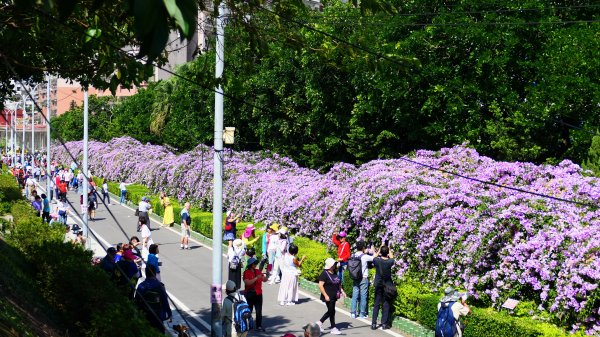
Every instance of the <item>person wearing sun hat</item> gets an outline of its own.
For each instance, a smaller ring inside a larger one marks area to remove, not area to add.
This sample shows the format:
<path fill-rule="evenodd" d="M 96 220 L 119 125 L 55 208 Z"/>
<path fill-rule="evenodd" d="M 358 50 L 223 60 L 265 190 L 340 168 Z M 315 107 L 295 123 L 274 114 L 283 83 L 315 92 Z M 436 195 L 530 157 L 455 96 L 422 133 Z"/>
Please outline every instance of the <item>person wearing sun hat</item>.
<path fill-rule="evenodd" d="M 333 335 L 339 335 L 341 334 L 340 330 L 336 327 L 335 318 L 336 301 L 343 296 L 347 296 L 341 286 L 341 281 L 337 273 L 337 262 L 332 258 L 327 258 L 324 265 L 324 269 L 320 276 L 318 285 L 321 293 L 320 299 L 326 304 L 327 312 L 323 315 L 321 319 L 316 322 L 321 329 L 324 322 L 328 319 L 330 320 L 331 328 L 330 333 Z"/>
<path fill-rule="evenodd" d="M 275 260 L 276 248 L 279 237 L 277 232 L 279 228 L 279 224 L 273 223 L 267 227 L 266 232 L 263 236 L 263 256 L 267 256 L 268 260 L 267 271 L 268 278 L 270 279 L 270 277 L 273 266 Z"/>
<path fill-rule="evenodd" d="M 150 211 L 152 207 L 149 202 L 149 198 L 145 197 L 144 195 L 138 205 L 139 217 L 139 219 L 145 218 L 145 222 L 149 229 L 151 228 L 150 220 L 149 215 L 149 211 Z"/>
<path fill-rule="evenodd" d="M 444 296 L 440 300 L 437 307 L 439 312 L 443 307 L 447 307 L 449 306 L 453 316 L 454 316 L 456 327 L 456 331 L 455 335 L 450 337 L 462 337 L 462 325 L 460 321 L 460 317 L 468 315 L 471 311 L 470 307 L 466 304 L 467 294 L 465 293 L 461 293 L 456 291 L 453 287 L 449 286 L 444 290 Z"/>
<path fill-rule="evenodd" d="M 228 246 L 231 247 L 233 244 L 233 242 L 236 238 L 237 228 L 237 224 L 240 220 L 239 215 L 236 215 L 232 210 L 228 210 L 226 214 L 225 223 L 225 232 L 223 238 L 223 240 L 228 242 Z"/>
<path fill-rule="evenodd" d="M 255 327 L 256 326 L 255 330 L 258 331 L 264 332 L 264 328 L 262 326 L 262 314 L 263 298 L 262 283 L 265 278 L 261 270 L 257 268 L 259 261 L 252 256 L 248 261 L 246 269 L 243 274 L 243 279 L 245 287 L 245 296 L 251 312 L 256 309 Z"/>
<path fill-rule="evenodd" d="M 337 247 L 337 254 L 338 256 L 337 261 L 339 262 L 338 275 L 342 283 L 343 281 L 343 272 L 348 263 L 348 261 L 351 255 L 351 250 L 349 242 L 347 240 L 347 234 L 344 230 L 338 233 L 334 232 L 332 240 Z"/>
<path fill-rule="evenodd" d="M 261 237 L 256 237 L 254 223 L 253 225 L 252 223 L 247 225 L 245 230 L 241 238 L 247 248 L 252 247 L 260 238 Z"/>
<path fill-rule="evenodd" d="M 280 283 L 280 276 L 281 268 L 283 264 L 283 257 L 287 252 L 289 243 L 287 235 L 288 231 L 288 227 L 283 226 L 278 229 L 279 238 L 276 245 L 275 258 L 273 272 L 269 280 L 269 284 Z"/>
<path fill-rule="evenodd" d="M 243 267 L 246 251 L 246 247 L 241 239 L 236 239 L 232 242 L 232 246 L 228 248 L 227 256 L 228 256 L 229 267 L 228 280 L 231 280 L 235 282 L 237 288 L 239 289 L 241 284 L 242 270 L 242 265 Z"/>

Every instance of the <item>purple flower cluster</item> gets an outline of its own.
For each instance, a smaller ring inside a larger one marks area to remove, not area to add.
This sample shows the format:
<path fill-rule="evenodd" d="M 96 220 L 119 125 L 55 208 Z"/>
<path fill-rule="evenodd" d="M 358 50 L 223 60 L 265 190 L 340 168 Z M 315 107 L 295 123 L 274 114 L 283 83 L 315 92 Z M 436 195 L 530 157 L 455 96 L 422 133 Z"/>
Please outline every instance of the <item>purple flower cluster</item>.
<path fill-rule="evenodd" d="M 589 335 L 600 333 L 600 209 L 556 200 L 486 184 L 447 173 L 453 172 L 474 178 L 541 194 L 596 205 L 600 204 L 600 179 L 586 176 L 578 165 L 566 160 L 555 166 L 500 162 L 481 156 L 474 149 L 459 146 L 438 151 L 417 151 L 411 160 L 447 171 L 438 171 L 400 159 L 372 161 L 358 167 L 340 162 L 326 174 L 300 167 L 291 160 L 269 152 L 224 152 L 224 204 L 241 212 L 257 221 L 284 223 L 302 235 L 327 243 L 335 229 L 347 230 L 355 239 L 389 240 L 398 260 L 398 274 L 418 277 L 435 288 L 450 284 L 467 289 L 476 296 L 490 299 L 497 307 L 508 297 L 534 301 L 562 321 L 584 327 Z M 176 155 L 160 146 L 142 144 L 130 138 L 117 138 L 107 143 L 89 142 L 90 168 L 93 174 L 112 180 L 140 183 L 193 202 L 201 208 L 210 209 L 212 196 L 213 150 L 203 145 L 187 153 Z M 66 145 L 74 155 L 81 157 L 82 142 L 71 142 Z M 64 149 L 57 147 L 54 153 L 56 159 L 66 163 L 71 162 Z"/>

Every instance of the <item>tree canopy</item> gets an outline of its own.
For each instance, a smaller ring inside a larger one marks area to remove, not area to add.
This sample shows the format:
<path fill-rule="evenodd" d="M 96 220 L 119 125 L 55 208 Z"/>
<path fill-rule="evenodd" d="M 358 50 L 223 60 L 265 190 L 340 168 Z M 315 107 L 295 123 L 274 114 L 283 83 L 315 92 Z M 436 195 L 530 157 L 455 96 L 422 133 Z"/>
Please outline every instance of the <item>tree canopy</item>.
<path fill-rule="evenodd" d="M 293 157 L 303 165 L 321 169 L 339 161 L 359 163 L 375 158 L 389 158 L 421 148 L 432 149 L 467 142 L 481 153 L 500 160 L 546 162 L 569 158 L 580 163 L 587 159 L 592 137 L 586 130 L 597 130 L 600 119 L 600 38 L 599 7 L 588 1 L 561 1 L 549 3 L 536 0 L 518 1 L 507 0 L 491 3 L 468 1 L 392 1 L 384 12 L 335 2 L 328 3 L 323 12 L 303 10 L 297 7 L 276 8 L 272 11 L 258 8 L 249 19 L 232 21 L 226 30 L 226 63 L 223 83 L 226 95 L 225 125 L 236 127 L 236 149 L 267 149 Z M 143 99 L 132 97 L 115 106 L 115 114 L 124 125 L 138 125 L 140 129 L 127 134 L 139 139 L 170 145 L 183 151 L 212 141 L 214 55 L 211 51 L 179 69 L 178 76 L 150 87 L 139 94 Z M 140 125 L 140 116 L 149 116 Z"/>

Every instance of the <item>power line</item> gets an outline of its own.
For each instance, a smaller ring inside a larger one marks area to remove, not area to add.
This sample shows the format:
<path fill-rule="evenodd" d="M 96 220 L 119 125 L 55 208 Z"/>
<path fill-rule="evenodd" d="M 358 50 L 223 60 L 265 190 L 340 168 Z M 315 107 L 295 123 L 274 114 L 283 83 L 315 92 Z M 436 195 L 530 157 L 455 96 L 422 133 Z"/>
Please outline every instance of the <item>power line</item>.
<path fill-rule="evenodd" d="M 519 188 L 514 187 L 483 180 L 447 170 L 437 167 L 423 163 L 404 157 L 400 157 L 401 160 L 433 170 L 459 177 L 465 179 L 477 182 L 488 185 L 511 190 L 532 195 L 544 198 L 578 205 L 592 208 L 597 209 L 600 205 L 590 203 L 567 199 L 552 196 L 530 191 Z"/>
<path fill-rule="evenodd" d="M 532 8 L 497 9 L 465 11 L 449 11 L 427 12 L 392 13 L 394 14 L 382 13 L 378 13 L 370 16 L 355 14 L 357 15 L 341 15 L 339 14 L 314 16 L 313 18 L 323 19 L 336 18 L 365 18 L 374 19 L 384 17 L 411 17 L 420 16 L 455 15 L 478 14 L 509 13 L 517 12 L 518 13 L 535 11 L 538 12 L 542 11 L 578 9 L 599 8 L 600 5 L 580 5 L 578 6 L 558 6 L 554 7 Z"/>
<path fill-rule="evenodd" d="M 600 22 L 600 20 L 574 20 L 570 21 L 535 21 L 513 22 L 486 22 L 482 21 L 478 22 L 460 23 L 393 23 L 393 25 L 400 26 L 429 27 L 429 26 L 438 27 L 449 27 L 472 26 L 522 26 L 545 25 L 554 25 L 577 24 L 586 24 Z M 349 25 L 372 26 L 379 26 L 390 25 L 390 23 L 377 22 L 373 23 L 340 22 L 317 22 L 319 23 L 305 21 L 305 24 L 334 25 Z"/>
<path fill-rule="evenodd" d="M 297 20 L 286 17 L 269 9 L 262 6 L 258 6 L 258 9 L 267 12 L 280 18 L 284 20 L 295 24 L 305 28 L 309 30 L 320 34 L 328 37 L 336 41 L 352 47 L 377 57 L 377 58 L 386 60 L 399 66 L 405 69 L 406 64 L 401 63 L 387 56 L 356 44 L 344 39 L 338 37 L 331 34 L 317 29 L 307 24 Z"/>
<path fill-rule="evenodd" d="M 598 208 L 598 205 L 560 198 L 509 186 L 499 184 L 470 177 L 438 168 L 402 157 L 401 159 L 412 163 L 457 176 L 466 179 L 479 182 L 485 184 L 529 194 L 549 199 L 575 204 L 582 206 Z M 341 42 L 354 46 L 356 45 L 325 32 L 315 29 L 295 20 L 284 17 L 277 13 L 263 7 L 258 7 L 261 9 L 270 13 L 278 16 L 287 21 L 292 22 Z M 187 82 L 198 86 L 212 92 L 218 92 L 213 88 L 209 88 L 202 84 L 159 66 L 157 67 L 170 74 Z M 271 112 L 270 110 L 256 105 L 228 94 L 220 93 L 225 97 L 246 104 L 250 106 L 267 112 Z M 355 46 L 359 49 L 378 56 L 384 56 L 382 55 L 365 49 L 359 46 Z M 122 52 L 120 48 L 109 43 L 108 45 Z M 125 53 L 126 57 L 133 57 L 126 53 Z M 66 150 L 66 145 L 61 142 L 65 148 Z M 397 63 L 394 59 L 390 61 Z"/>

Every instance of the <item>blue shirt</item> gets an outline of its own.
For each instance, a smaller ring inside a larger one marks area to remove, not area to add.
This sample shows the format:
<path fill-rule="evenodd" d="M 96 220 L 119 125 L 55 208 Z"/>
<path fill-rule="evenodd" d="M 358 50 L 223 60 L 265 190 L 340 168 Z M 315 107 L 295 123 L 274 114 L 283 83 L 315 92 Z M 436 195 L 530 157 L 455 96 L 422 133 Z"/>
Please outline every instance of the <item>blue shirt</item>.
<path fill-rule="evenodd" d="M 43 212 L 50 212 L 50 208 L 48 199 L 46 198 L 44 199 L 43 200 Z"/>
<path fill-rule="evenodd" d="M 160 273 L 160 270 L 158 262 L 158 257 L 154 254 L 149 254 L 147 258 L 147 265 L 151 265 L 154 266 L 157 274 Z"/>
<path fill-rule="evenodd" d="M 184 208 L 181 212 L 181 220 L 183 225 L 184 220 L 188 226 L 191 226 L 191 216 L 190 216 L 188 211 Z"/>

